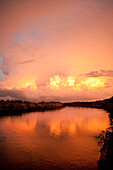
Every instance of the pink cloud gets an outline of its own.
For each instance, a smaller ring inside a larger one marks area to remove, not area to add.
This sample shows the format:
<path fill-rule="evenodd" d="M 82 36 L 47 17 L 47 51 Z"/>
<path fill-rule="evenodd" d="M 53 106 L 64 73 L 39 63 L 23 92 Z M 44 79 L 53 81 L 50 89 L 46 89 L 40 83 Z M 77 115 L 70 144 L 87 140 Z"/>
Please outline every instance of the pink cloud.
<path fill-rule="evenodd" d="M 59 90 L 50 90 L 48 86 L 50 78 L 57 74 L 65 79 L 70 76 L 75 77 L 76 81 L 82 81 L 80 76 L 77 75 L 81 74 L 87 77 L 110 76 L 112 75 L 113 47 L 112 49 L 113 31 L 112 17 L 113 15 L 113 2 L 103 0 L 103 3 L 96 1 L 84 0 L 81 2 L 78 0 L 54 0 L 56 1 L 49 0 L 45 1 L 27 0 L 27 2 L 24 0 L 17 1 L 9 0 L 2 0 L 0 7 L 0 21 L 1 25 L 0 34 L 1 35 L 0 42 L 0 54 L 3 56 L 4 60 L 0 66 L 5 80 L 0 82 L 0 87 L 5 90 L 4 95 L 7 91 L 7 97 L 12 92 L 17 98 L 21 98 L 21 94 L 25 99 L 31 99 L 30 96 L 34 100 L 41 97 L 49 100 L 56 99 L 67 100 L 76 99 L 82 99 L 82 95 L 86 99 L 96 98 L 96 94 L 98 90 L 91 91 L 84 88 L 81 92 L 75 92 L 66 88 Z M 28 84 L 36 84 L 38 90 L 29 94 L 27 98 L 23 96 L 24 91 L 22 87 L 27 87 Z M 111 88 L 106 88 L 104 95 L 104 90 L 98 92 L 98 96 L 108 96 L 112 93 L 112 77 L 105 82 L 111 86 Z M 16 92 L 20 89 L 21 92 L 19 92 L 20 96 L 17 97 Z M 92 70 L 102 70 L 96 72 Z M 13 91 L 9 91 L 12 89 L 13 87 Z"/>

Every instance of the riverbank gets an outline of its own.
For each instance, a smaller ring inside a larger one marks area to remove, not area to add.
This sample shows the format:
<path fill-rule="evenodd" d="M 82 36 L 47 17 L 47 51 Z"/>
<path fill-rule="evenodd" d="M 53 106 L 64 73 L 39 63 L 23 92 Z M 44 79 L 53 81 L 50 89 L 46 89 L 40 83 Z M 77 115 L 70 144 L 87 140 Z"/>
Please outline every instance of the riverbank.
<path fill-rule="evenodd" d="M 98 165 L 98 169 L 101 170 L 112 170 L 113 168 L 113 119 L 110 119 L 110 127 L 104 131 L 101 132 L 98 138 L 99 142 L 102 143 L 102 147 L 100 151 L 100 157 L 97 163 Z"/>
<path fill-rule="evenodd" d="M 104 109 L 111 113 L 112 117 L 113 115 L 113 97 L 112 97 L 109 99 L 102 100 L 91 102 L 77 102 L 65 103 L 65 106 L 82 107 L 86 107 L 97 108 Z"/>
<path fill-rule="evenodd" d="M 0 116 L 7 115 L 15 115 L 13 114 L 17 115 L 21 113 L 30 112 L 40 111 L 51 110 L 59 109 L 65 106 L 63 105 L 65 104 L 58 102 L 41 102 L 37 103 L 33 102 L 22 101 L 16 100 L 18 101 L 2 101 L 4 100 L 0 101 Z"/>
<path fill-rule="evenodd" d="M 101 101 L 87 102 L 73 102 L 69 103 L 53 102 L 43 102 L 45 101 L 37 103 L 35 102 L 30 102 L 18 100 L 12 101 L 14 100 L 10 101 L 9 100 L 5 101 L 1 100 L 0 103 L 0 116 L 5 115 L 3 114 L 7 115 L 8 113 L 8 115 L 21 113 L 25 112 L 40 111 L 51 110 L 60 109 L 60 108 L 68 106 L 73 107 L 88 107 L 104 109 L 111 113 L 111 117 L 113 117 L 113 97 L 109 98 L 111 99 L 99 100 Z"/>

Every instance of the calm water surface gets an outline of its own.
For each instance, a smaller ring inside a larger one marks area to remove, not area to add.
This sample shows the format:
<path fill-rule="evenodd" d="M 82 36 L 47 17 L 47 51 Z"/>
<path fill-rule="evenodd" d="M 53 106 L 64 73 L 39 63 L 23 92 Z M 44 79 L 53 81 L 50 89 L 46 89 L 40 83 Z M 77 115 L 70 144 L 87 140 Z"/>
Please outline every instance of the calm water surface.
<path fill-rule="evenodd" d="M 92 169 L 97 170 L 97 161 L 100 155 L 100 147 L 95 137 L 100 131 L 104 130 L 109 126 L 109 122 L 108 113 L 103 110 L 91 108 L 81 108 L 67 107 L 60 110 L 43 112 L 33 112 L 21 115 L 22 116 L 15 116 L 1 117 L 0 120 L 0 169 L 24 170 L 31 169 L 70 169 L 85 170 Z"/>

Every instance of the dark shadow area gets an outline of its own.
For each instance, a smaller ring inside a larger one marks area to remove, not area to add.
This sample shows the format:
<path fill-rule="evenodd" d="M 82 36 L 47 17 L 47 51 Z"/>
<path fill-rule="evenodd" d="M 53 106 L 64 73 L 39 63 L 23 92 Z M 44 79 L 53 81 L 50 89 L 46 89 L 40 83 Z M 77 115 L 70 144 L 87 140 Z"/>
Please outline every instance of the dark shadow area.
<path fill-rule="evenodd" d="M 102 146 L 101 150 L 100 151 L 100 157 L 98 161 L 97 160 L 98 169 L 101 170 L 112 170 L 113 168 L 113 119 L 110 114 L 110 124 L 109 128 L 106 129 L 106 131 L 102 131 L 97 138 L 98 138 L 98 144 Z"/>
<path fill-rule="evenodd" d="M 89 102 L 81 102 L 77 101 L 79 102 L 64 103 L 65 106 L 82 107 L 88 107 L 93 108 L 104 109 L 111 113 L 113 116 L 113 95 L 111 98 L 97 101 Z"/>
<path fill-rule="evenodd" d="M 10 116 L 14 115 L 18 116 L 16 115 L 22 115 L 24 113 L 35 112 L 39 111 L 43 112 L 49 110 L 55 110 L 60 109 L 64 107 L 64 104 L 59 102 L 43 102 L 45 101 L 37 103 L 36 103 L 24 101 L 16 100 L 18 101 L 7 101 L 9 100 L 5 101 L 1 100 L 0 103 L 0 116 L 5 116 L 9 115 L 7 116 L 11 115 Z"/>

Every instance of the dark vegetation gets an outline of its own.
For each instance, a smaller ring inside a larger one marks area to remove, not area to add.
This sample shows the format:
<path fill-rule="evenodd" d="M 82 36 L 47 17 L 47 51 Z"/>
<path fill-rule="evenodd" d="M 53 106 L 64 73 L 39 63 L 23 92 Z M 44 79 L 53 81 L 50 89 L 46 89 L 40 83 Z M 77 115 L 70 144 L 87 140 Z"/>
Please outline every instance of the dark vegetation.
<path fill-rule="evenodd" d="M 99 100 L 101 101 L 87 102 L 75 102 L 69 103 L 53 102 L 45 102 L 43 101 L 38 103 L 34 102 L 30 102 L 18 100 L 13 101 L 15 100 L 9 101 L 10 100 L 5 101 L 1 100 L 0 103 L 0 116 L 4 114 L 10 114 L 14 113 L 17 114 L 21 112 L 26 112 L 37 111 L 52 110 L 59 109 L 66 106 L 81 107 L 88 107 L 99 108 L 104 109 L 111 113 L 111 117 L 113 113 L 113 97 L 109 98 L 111 99 Z"/>
<path fill-rule="evenodd" d="M 113 120 L 111 117 L 110 119 L 110 127 L 105 130 L 107 131 L 102 131 L 99 135 L 98 137 L 97 135 L 98 141 L 98 143 L 102 145 L 102 147 L 100 151 L 101 155 L 100 154 L 100 158 L 97 163 L 98 165 L 98 169 L 101 170 L 112 170 L 113 168 Z"/>
<path fill-rule="evenodd" d="M 59 102 L 44 102 L 44 101 L 37 103 L 33 102 L 21 101 L 22 100 L 8 101 L 10 100 L 5 101 L 1 100 L 0 103 L 0 116 L 13 115 L 17 115 L 21 113 L 36 111 L 40 111 L 51 110 L 59 109 L 65 106 L 63 105 L 65 104 L 63 104 Z"/>
<path fill-rule="evenodd" d="M 65 106 L 72 106 L 77 107 L 75 106 L 80 107 L 88 107 L 97 108 L 104 109 L 111 113 L 112 115 L 113 113 L 113 97 L 112 97 L 109 99 L 102 100 L 91 102 L 79 102 L 65 103 Z"/>

